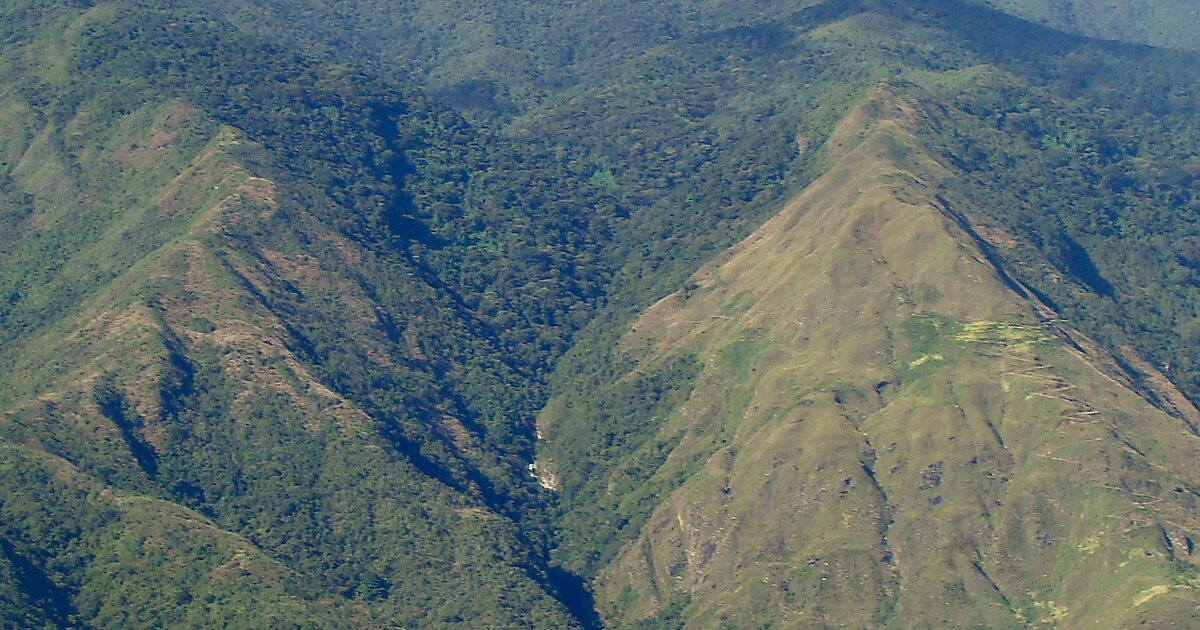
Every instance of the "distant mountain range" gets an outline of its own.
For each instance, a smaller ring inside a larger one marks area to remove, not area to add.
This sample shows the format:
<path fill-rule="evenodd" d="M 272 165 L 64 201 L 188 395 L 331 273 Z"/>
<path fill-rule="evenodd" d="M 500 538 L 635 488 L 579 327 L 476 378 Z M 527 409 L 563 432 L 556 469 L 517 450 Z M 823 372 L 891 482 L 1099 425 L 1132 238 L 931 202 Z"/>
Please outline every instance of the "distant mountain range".
<path fill-rule="evenodd" d="M 1048 2 L 1044 0 L 982 0 L 988 5 L 1024 18 L 1065 30 L 1099 38 L 1194 50 L 1198 49 L 1196 34 L 1200 28 L 1200 6 L 1186 0 L 1073 0 L 1062 2 Z"/>

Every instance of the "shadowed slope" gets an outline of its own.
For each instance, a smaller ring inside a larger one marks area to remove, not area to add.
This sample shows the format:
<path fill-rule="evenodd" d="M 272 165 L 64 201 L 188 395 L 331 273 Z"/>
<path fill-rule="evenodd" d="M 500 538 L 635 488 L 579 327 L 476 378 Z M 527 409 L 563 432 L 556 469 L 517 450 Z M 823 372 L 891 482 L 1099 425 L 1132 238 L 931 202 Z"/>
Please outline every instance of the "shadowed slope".
<path fill-rule="evenodd" d="M 853 113 L 828 142 L 834 165 L 776 218 L 695 275 L 693 285 L 657 304 L 638 319 L 622 342 L 630 371 L 603 390 L 620 389 L 681 360 L 699 363 L 690 384 L 673 388 L 649 417 L 625 417 L 589 409 L 587 400 L 568 395 L 552 402 L 542 417 L 547 470 L 556 471 L 567 512 L 563 522 L 607 523 L 630 541 L 597 578 L 598 600 L 615 623 L 647 618 L 685 620 L 689 627 L 759 626 L 777 622 L 797 626 L 1012 627 L 1044 621 L 1062 626 L 1118 627 L 1138 621 L 1189 619 L 1197 603 L 1191 545 L 1199 525 L 1193 514 L 1200 479 L 1188 470 L 1200 447 L 1187 425 L 1150 405 L 1109 374 L 1053 324 L 1053 314 L 1029 299 L 993 265 L 931 190 L 946 171 L 928 155 L 912 132 L 922 125 L 922 111 L 884 88 Z M 644 427 L 641 440 L 611 469 L 556 465 L 557 437 L 596 419 L 617 435 L 630 423 Z"/>

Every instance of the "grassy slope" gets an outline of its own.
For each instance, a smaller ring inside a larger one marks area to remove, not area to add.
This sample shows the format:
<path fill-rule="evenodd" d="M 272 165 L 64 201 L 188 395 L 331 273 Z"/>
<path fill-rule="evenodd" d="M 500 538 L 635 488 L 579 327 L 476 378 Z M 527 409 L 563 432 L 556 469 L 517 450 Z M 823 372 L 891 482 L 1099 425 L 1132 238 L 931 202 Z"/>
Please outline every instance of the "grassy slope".
<path fill-rule="evenodd" d="M 702 364 L 689 392 L 654 412 L 650 435 L 631 459 L 667 445 L 650 472 L 646 493 L 666 491 L 632 542 L 597 577 L 597 597 L 614 622 L 679 615 L 694 627 L 760 627 L 783 621 L 810 627 L 845 625 L 1017 626 L 1043 621 L 1067 626 L 1118 627 L 1138 621 L 1189 620 L 1197 599 L 1188 539 L 1195 539 L 1195 475 L 1187 470 L 1200 445 L 1186 425 L 1147 404 L 1072 345 L 1043 308 L 1014 292 L 931 191 L 946 172 L 911 133 L 923 124 L 919 107 L 884 90 L 857 111 L 829 142 L 836 164 L 782 213 L 694 277 L 695 286 L 665 299 L 636 321 L 622 343 L 633 368 L 610 387 L 641 378 L 685 356 Z M 568 395 L 548 406 L 541 427 L 551 445 L 584 416 L 588 401 Z M 602 505 L 632 471 L 619 468 L 588 473 Z M 610 519 L 639 511 L 637 490 L 621 495 Z M 581 483 L 555 461 L 552 445 L 542 468 L 555 469 L 563 486 Z"/>

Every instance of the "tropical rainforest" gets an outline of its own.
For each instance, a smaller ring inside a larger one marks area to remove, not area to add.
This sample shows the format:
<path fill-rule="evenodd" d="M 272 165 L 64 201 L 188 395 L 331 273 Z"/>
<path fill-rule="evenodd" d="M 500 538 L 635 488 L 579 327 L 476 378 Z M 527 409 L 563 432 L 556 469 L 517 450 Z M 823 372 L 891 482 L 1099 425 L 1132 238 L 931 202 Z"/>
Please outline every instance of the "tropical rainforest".
<path fill-rule="evenodd" d="M 691 0 L 584 2 L 377 0 L 0 0 L 0 626 L 15 628 L 1157 628 L 1200 626 L 1200 146 L 1200 15 L 1190 2 L 1001 0 Z"/>

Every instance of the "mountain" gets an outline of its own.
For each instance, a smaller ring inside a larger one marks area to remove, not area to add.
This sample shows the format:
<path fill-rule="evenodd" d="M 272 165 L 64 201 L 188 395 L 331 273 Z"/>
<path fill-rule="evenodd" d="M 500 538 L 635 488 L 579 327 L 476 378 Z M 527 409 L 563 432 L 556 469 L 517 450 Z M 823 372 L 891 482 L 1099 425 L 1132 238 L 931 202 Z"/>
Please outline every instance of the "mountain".
<path fill-rule="evenodd" d="M 1194 544 L 1197 475 L 1190 465 L 1200 446 L 1195 408 L 1179 420 L 1141 399 L 1108 357 L 994 263 L 989 244 L 936 188 L 949 172 L 917 138 L 918 126 L 939 124 L 926 104 L 884 85 L 841 124 L 827 146 L 833 161 L 825 174 L 751 236 L 698 271 L 689 286 L 660 301 L 634 321 L 620 343 L 622 373 L 597 389 L 552 399 L 538 424 L 550 445 L 538 467 L 563 493 L 573 537 L 598 526 L 632 538 L 599 569 L 596 590 L 602 611 L 621 625 L 648 618 L 695 627 L 837 627 L 1018 627 L 1046 622 L 1062 627 L 1124 627 L 1149 621 L 1187 623 L 1196 607 Z"/>
<path fill-rule="evenodd" d="M 1200 10 L 1194 4 L 1185 0 L 1122 0 L 1118 1 L 1074 0 L 1067 2 L 1046 2 L 1042 0 L 984 0 L 988 5 L 1043 24 L 1093 37 L 1193 50 L 1197 48 L 1195 34 L 1200 26 Z"/>
<path fill-rule="evenodd" d="M 3 373 L 3 533 L 8 591 L 15 592 L 12 623 L 39 614 L 57 624 L 95 626 L 235 626 L 440 624 L 467 618 L 498 625 L 537 619 L 556 627 L 572 625 L 538 550 L 538 497 L 522 491 L 530 442 L 511 435 L 534 408 L 522 391 L 525 366 L 503 360 L 502 341 L 420 262 L 417 240 L 434 241 L 405 212 L 431 195 L 415 182 L 400 190 L 400 172 L 432 166 L 401 164 L 398 126 L 434 129 L 453 119 L 393 89 L 221 32 L 220 22 L 126 2 L 87 7 L 35 4 L 15 13 L 25 20 L 6 35 L 5 164 L 11 202 L 5 213 Z M 518 530 L 515 503 L 528 521 Z"/>
<path fill-rule="evenodd" d="M 335 56 L 373 59 L 384 72 L 400 68 L 435 94 L 479 115 L 511 114 L 543 100 L 562 89 L 587 83 L 607 75 L 615 66 L 663 43 L 700 36 L 724 28 L 744 26 L 816 3 L 811 0 L 752 0 L 744 3 L 727 0 L 669 0 L 653 4 L 628 0 L 611 3 L 544 3 L 517 0 L 489 3 L 417 0 L 398 4 L 373 0 L 259 2 L 216 2 L 219 11 L 238 27 L 295 46 L 317 46 Z"/>
<path fill-rule="evenodd" d="M 636 627 L 1187 624 L 1197 604 L 1194 564 L 1200 279 L 1196 242 L 1197 55 L 1083 38 L 960 0 L 676 1 L 659 3 L 197 2 L 6 0 L 0 10 L 0 485 L 0 619 L 12 627 Z"/>
<path fill-rule="evenodd" d="M 723 2 L 660 3 L 653 7 L 538 5 L 534 21 L 525 2 L 496 3 L 454 35 L 461 45 L 414 48 L 420 37 L 447 36 L 437 25 L 459 24 L 426 7 L 392 13 L 362 0 L 310 10 L 305 3 L 241 3 L 230 20 L 286 42 L 289 23 L 335 57 L 389 69 L 433 53 L 432 74 L 416 71 L 419 83 L 436 98 L 452 104 L 499 138 L 519 141 L 521 152 L 540 151 L 535 170 L 560 163 L 603 190 L 602 212 L 589 211 L 598 279 L 588 301 L 612 300 L 604 286 L 621 291 L 621 317 L 628 317 L 682 283 L 705 259 L 749 233 L 820 170 L 817 151 L 798 151 L 795 137 L 816 148 L 861 92 L 879 78 L 901 75 L 954 103 L 955 120 L 944 127 L 940 151 L 965 166 L 949 183 L 965 198 L 1004 199 L 1003 203 L 975 204 L 1000 228 L 1017 234 L 1018 251 L 1000 248 L 1013 272 L 1113 353 L 1130 346 L 1171 377 L 1193 401 L 1200 395 L 1196 356 L 1194 229 L 1173 217 L 1196 202 L 1196 93 L 1184 87 L 1197 81 L 1195 54 L 1091 40 L 1024 21 L 967 1 L 941 0 L 915 5 L 885 0 L 731 4 Z M 535 59 L 536 68 L 563 67 L 561 79 L 539 83 L 535 69 L 506 65 L 514 59 Z M 572 47 L 571 65 L 536 57 Z M 508 104 L 476 102 L 472 98 L 503 93 Z M 543 181 L 562 180 L 563 173 L 546 173 Z M 645 30 L 643 20 L 666 26 Z"/>

